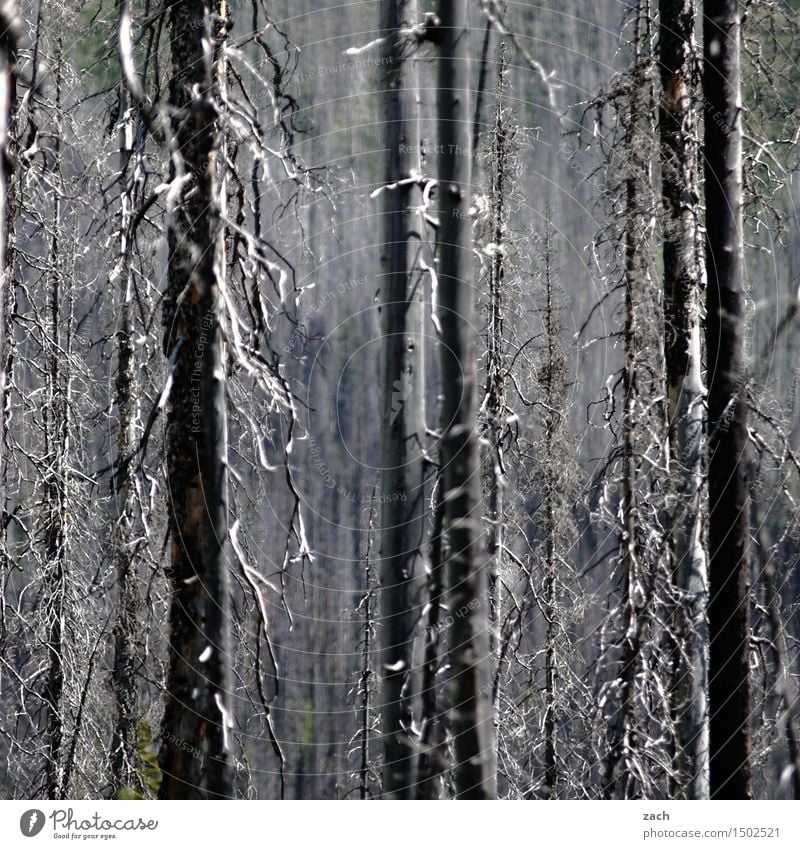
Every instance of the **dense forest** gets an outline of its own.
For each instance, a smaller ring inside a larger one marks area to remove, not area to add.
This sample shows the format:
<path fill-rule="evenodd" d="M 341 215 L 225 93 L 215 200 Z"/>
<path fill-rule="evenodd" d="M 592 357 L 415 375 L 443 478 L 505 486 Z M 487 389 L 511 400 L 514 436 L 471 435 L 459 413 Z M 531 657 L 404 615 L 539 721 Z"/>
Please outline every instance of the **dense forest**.
<path fill-rule="evenodd" d="M 800 799 L 800 2 L 796 0 L 352 0 L 0 0 L 0 797 L 7 799 Z"/>

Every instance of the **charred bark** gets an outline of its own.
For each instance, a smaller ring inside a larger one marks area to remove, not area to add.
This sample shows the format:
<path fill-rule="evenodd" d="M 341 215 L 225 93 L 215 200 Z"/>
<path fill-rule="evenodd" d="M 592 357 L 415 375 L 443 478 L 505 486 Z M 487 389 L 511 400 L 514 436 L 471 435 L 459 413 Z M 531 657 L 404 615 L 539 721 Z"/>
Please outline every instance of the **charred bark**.
<path fill-rule="evenodd" d="M 16 161 L 16 102 L 17 48 L 21 27 L 16 0 L 4 0 L 0 5 L 0 514 L 0 557 L 6 558 L 5 536 L 7 531 L 9 510 L 6 475 L 7 429 L 7 392 L 11 377 L 11 317 L 13 313 L 15 295 L 14 288 L 16 193 L 15 165 Z"/>
<path fill-rule="evenodd" d="M 559 529 L 563 513 L 567 508 L 564 502 L 564 468 L 559 466 L 557 459 L 564 449 L 566 402 L 566 361 L 561 340 L 561 329 L 556 298 L 557 294 L 553 266 L 553 233 L 549 218 L 546 223 L 544 255 L 546 362 L 541 378 L 544 395 L 544 409 L 543 418 L 545 457 L 544 483 L 545 491 L 545 572 L 544 576 L 545 660 L 544 772 L 548 798 L 557 799 L 559 786 L 558 733 L 561 716 L 559 684 L 562 678 L 559 647 L 560 614 L 558 593 L 559 557 Z"/>
<path fill-rule="evenodd" d="M 701 379 L 700 322 L 700 251 L 698 231 L 699 208 L 695 94 L 697 62 L 695 36 L 696 0 L 660 0 L 659 57 L 662 92 L 659 114 L 663 222 L 664 322 L 670 477 L 670 551 L 673 580 L 677 592 L 673 621 L 676 643 L 671 697 L 675 737 L 676 797 L 690 799 L 708 798 L 708 682 L 707 567 L 703 539 L 703 390 Z"/>
<path fill-rule="evenodd" d="M 224 550 L 227 532 L 225 375 L 220 324 L 222 274 L 225 267 L 216 173 L 220 135 L 217 124 L 219 47 L 226 35 L 226 3 L 209 0 L 178 0 L 169 10 L 172 68 L 170 103 L 174 111 L 173 130 L 180 194 L 168 231 L 168 280 L 164 306 L 164 351 L 170 362 L 172 385 L 167 418 L 167 473 L 169 505 L 171 606 L 169 628 L 169 672 L 159 760 L 162 776 L 159 798 L 228 798 L 233 792 L 230 691 L 230 589 Z"/>
<path fill-rule="evenodd" d="M 709 636 L 710 794 L 713 799 L 747 799 L 752 797 L 751 738 L 750 732 L 751 690 L 749 671 L 749 524 L 747 470 L 747 408 L 743 361 L 743 329 L 744 270 L 742 220 L 742 166 L 739 4 L 734 0 L 707 0 L 704 9 L 704 61 L 703 84 L 705 120 L 704 156 L 705 160 L 707 309 L 706 328 L 708 375 L 709 529 Z"/>
<path fill-rule="evenodd" d="M 427 592 L 427 614 L 425 621 L 424 654 L 421 687 L 420 753 L 416 799 L 438 799 L 441 794 L 441 776 L 447 767 L 443 755 L 444 732 L 439 714 L 437 692 L 437 677 L 440 661 L 441 612 L 444 604 L 445 580 L 443 561 L 445 542 L 443 535 L 444 506 L 441 479 L 436 485 Z"/>
<path fill-rule="evenodd" d="M 67 453 L 69 449 L 69 366 L 61 360 L 70 349 L 71 310 L 64 315 L 62 308 L 65 285 L 65 277 L 62 259 L 61 219 L 62 215 L 61 141 L 59 136 L 54 142 L 54 171 L 56 175 L 51 222 L 52 232 L 49 248 L 48 299 L 49 338 L 47 371 L 48 399 L 43 412 L 46 462 L 47 472 L 43 481 L 45 520 L 45 573 L 44 578 L 46 637 L 48 665 L 43 696 L 46 716 L 46 755 L 43 792 L 47 799 L 63 799 L 64 687 L 64 637 L 66 610 L 67 553 L 66 548 L 67 518 Z M 60 112 L 62 101 L 62 39 L 58 37 L 55 64 L 55 109 Z"/>
<path fill-rule="evenodd" d="M 650 162 L 646 154 L 645 140 L 652 129 L 643 41 L 647 22 L 644 4 L 639 3 L 635 11 L 633 65 L 630 78 L 625 121 L 625 153 L 628 165 L 624 182 L 624 258 L 623 262 L 625 319 L 623 328 L 624 362 L 622 374 L 623 401 L 621 442 L 620 517 L 619 547 L 623 578 L 622 612 L 625 630 L 621 644 L 618 679 L 618 708 L 612 727 L 611 745 L 606 759 L 603 786 L 604 798 L 629 798 L 638 792 L 634 763 L 643 744 L 636 687 L 642 664 L 642 635 L 645 618 L 645 583 L 651 576 L 647 574 L 648 561 L 639 541 L 640 446 L 639 423 L 642 398 L 643 317 L 649 287 L 647 202 Z"/>
<path fill-rule="evenodd" d="M 142 792 L 137 747 L 138 702 L 136 676 L 136 648 L 139 606 L 137 591 L 136 566 L 133 554 L 134 534 L 134 483 L 131 465 L 136 443 L 136 398 L 138 389 L 133 339 L 132 313 L 135 282 L 132 267 L 132 226 L 136 206 L 141 202 L 141 184 L 144 176 L 143 157 L 145 136 L 144 124 L 125 86 L 120 85 L 119 110 L 121 120 L 119 134 L 119 162 L 122 185 L 120 196 L 119 255 L 112 277 L 118 286 L 117 367 L 115 391 L 118 420 L 117 429 L 117 461 L 112 480 L 114 519 L 112 546 L 116 576 L 116 621 L 114 625 L 114 656 L 112 682 L 115 704 L 115 720 L 110 749 L 111 789 L 113 797 L 125 789 Z M 127 14 L 125 4 L 119 0 L 120 15 Z"/>
<path fill-rule="evenodd" d="M 381 28 L 385 35 L 382 89 L 384 119 L 385 181 L 391 188 L 384 190 L 382 266 L 382 320 L 383 370 L 381 558 L 381 649 L 383 758 L 383 796 L 389 798 L 412 798 L 416 776 L 416 740 L 412 739 L 414 683 L 413 656 L 419 581 L 424 569 L 422 553 L 425 529 L 425 492 L 423 454 L 425 434 L 423 340 L 423 282 L 419 270 L 422 225 L 421 214 L 420 149 L 415 41 L 404 34 L 417 21 L 417 0 L 385 0 L 381 5 Z"/>
<path fill-rule="evenodd" d="M 469 103 L 470 69 L 466 0 L 442 0 L 439 8 L 437 109 L 440 154 L 438 163 L 439 221 L 439 308 L 442 396 L 442 470 L 445 523 L 449 551 L 446 563 L 450 615 L 454 621 L 449 631 L 450 647 L 449 717 L 455 753 L 454 778 L 457 798 L 493 798 L 495 794 L 495 749 L 491 703 L 491 660 L 488 637 L 488 563 L 483 544 L 476 392 L 476 351 L 470 210 L 471 148 Z"/>

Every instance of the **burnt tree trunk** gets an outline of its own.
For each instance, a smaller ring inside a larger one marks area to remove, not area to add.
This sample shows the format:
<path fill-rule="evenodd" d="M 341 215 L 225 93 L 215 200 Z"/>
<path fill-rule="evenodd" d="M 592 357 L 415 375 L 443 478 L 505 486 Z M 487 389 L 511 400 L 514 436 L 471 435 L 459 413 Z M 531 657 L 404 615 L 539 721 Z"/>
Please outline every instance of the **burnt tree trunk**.
<path fill-rule="evenodd" d="M 67 556 L 66 546 L 67 526 L 67 454 L 69 450 L 69 363 L 63 360 L 70 350 L 71 309 L 64 315 L 62 301 L 67 286 L 71 286 L 62 258 L 62 200 L 63 196 L 61 139 L 56 137 L 53 150 L 54 157 L 53 174 L 54 187 L 49 254 L 47 316 L 49 320 L 47 399 L 43 410 L 46 468 L 43 484 L 44 498 L 45 573 L 43 578 L 45 601 L 46 638 L 48 665 L 43 695 L 46 719 L 46 758 L 44 774 L 44 796 L 49 799 L 63 799 L 64 687 L 64 654 L 66 606 Z M 58 35 L 55 62 L 55 113 L 61 114 L 63 40 Z"/>
<path fill-rule="evenodd" d="M 443 558 L 446 543 L 443 537 L 443 513 L 442 480 L 437 480 L 433 511 L 430 552 L 430 562 L 427 585 L 427 612 L 425 618 L 425 628 L 421 686 L 420 753 L 416 794 L 417 799 L 438 799 L 441 795 L 441 777 L 447 768 L 443 756 L 444 731 L 439 713 L 437 694 L 437 677 L 440 661 L 440 637 L 442 629 L 441 614 L 444 599 L 445 581 Z"/>
<path fill-rule="evenodd" d="M 455 751 L 454 778 L 457 798 L 495 798 L 495 747 L 491 700 L 491 660 L 488 636 L 488 557 L 483 545 L 481 484 L 476 395 L 476 351 L 472 244 L 470 220 L 471 178 L 471 128 L 469 108 L 470 62 L 466 0 L 442 0 L 439 8 L 437 105 L 439 146 L 438 174 L 439 212 L 438 276 L 442 399 L 442 472 L 445 524 L 449 548 L 446 564 L 450 613 L 453 623 L 449 630 L 450 672 L 448 713 Z"/>
<path fill-rule="evenodd" d="M 670 550 L 673 579 L 677 593 L 674 620 L 676 644 L 671 697 L 675 735 L 676 797 L 690 799 L 708 799 L 708 682 L 707 567 L 703 539 L 703 389 L 701 379 L 700 323 L 700 270 L 698 174 L 695 92 L 697 57 L 695 34 L 696 0 L 660 0 L 659 57 L 662 91 L 659 115 L 663 221 L 664 321 L 670 477 Z"/>
<path fill-rule="evenodd" d="M 167 422 L 167 472 L 171 544 L 169 574 L 172 595 L 169 628 L 169 674 L 159 760 L 162 776 L 159 798 L 228 798 L 233 792 L 230 691 L 230 589 L 224 550 L 227 533 L 225 376 L 220 325 L 222 275 L 225 267 L 219 207 L 217 171 L 220 134 L 217 124 L 220 43 L 225 39 L 226 4 L 212 0 L 178 0 L 169 10 L 172 75 L 170 87 L 177 178 L 183 181 L 168 231 L 168 280 L 164 308 L 164 351 L 170 362 L 172 383 Z"/>
<path fill-rule="evenodd" d="M 505 354 L 504 325 L 504 284 L 505 272 L 504 253 L 507 231 L 506 195 L 508 191 L 509 165 L 513 132 L 505 112 L 505 54 L 502 48 L 497 75 L 496 97 L 488 180 L 491 238 L 494 247 L 489 267 L 489 299 L 488 308 L 486 380 L 484 400 L 488 445 L 486 490 L 488 494 L 488 538 L 490 622 L 490 649 L 495 656 L 499 654 L 499 626 L 501 609 L 500 584 L 500 566 L 503 546 L 505 467 L 503 443 L 505 433 L 507 364 Z"/>
<path fill-rule="evenodd" d="M 144 176 L 143 151 L 145 139 L 143 121 L 125 86 L 121 84 L 119 98 L 120 113 L 119 154 L 122 189 L 120 195 L 119 256 L 111 278 L 118 288 L 117 361 L 115 389 L 117 412 L 117 461 L 112 482 L 114 517 L 112 544 L 116 577 L 116 621 L 114 625 L 114 659 L 112 671 L 112 683 L 115 701 L 115 718 L 110 751 L 111 783 L 112 795 L 118 796 L 123 789 L 142 792 L 138 769 L 137 738 L 138 703 L 136 681 L 136 647 L 139 604 L 137 595 L 136 562 L 133 556 L 134 534 L 134 482 L 131 470 L 132 455 L 135 450 L 137 377 L 133 338 L 132 313 L 135 281 L 132 266 L 131 229 L 136 207 L 141 202 L 141 187 Z M 119 2 L 119 16 L 128 15 L 127 4 Z"/>
<path fill-rule="evenodd" d="M 6 535 L 9 518 L 9 509 L 6 474 L 7 458 L 7 392 L 11 379 L 11 320 L 15 298 L 14 287 L 16 192 L 14 169 L 16 149 L 15 117 L 16 109 L 16 77 L 17 47 L 21 25 L 16 0 L 1 0 L 0 5 L 0 516 L 0 571 L 5 579 Z"/>
<path fill-rule="evenodd" d="M 625 133 L 625 154 L 628 165 L 624 185 L 624 363 L 622 377 L 623 394 L 620 499 L 620 558 L 623 569 L 623 594 L 622 605 L 625 627 L 621 648 L 618 681 L 617 709 L 611 728 L 611 738 L 603 779 L 604 798 L 629 798 L 636 793 L 636 770 L 632 767 L 642 744 L 636 685 L 641 666 L 641 638 L 644 621 L 643 579 L 646 565 L 638 538 L 640 514 L 637 496 L 639 489 L 639 419 L 641 400 L 639 380 L 644 347 L 642 343 L 642 313 L 649 286 L 646 249 L 647 227 L 645 193 L 648 189 L 649 163 L 643 149 L 650 128 L 650 104 L 647 98 L 646 63 L 642 45 L 645 13 L 640 3 L 635 11 L 633 64 L 629 85 Z"/>
<path fill-rule="evenodd" d="M 709 604 L 710 663 L 709 674 L 710 758 L 710 797 L 722 799 L 747 799 L 752 797 L 751 741 L 750 736 L 751 689 L 749 674 L 749 583 L 747 453 L 747 402 L 743 374 L 743 305 L 742 158 L 740 74 L 740 21 L 738 0 L 708 0 L 704 7 L 704 61 L 703 84 L 705 120 L 706 262 L 707 283 L 708 449 L 710 595 Z"/>
<path fill-rule="evenodd" d="M 419 270 L 422 225 L 421 214 L 420 151 L 417 78 L 412 39 L 402 33 L 416 23 L 417 0 L 384 0 L 381 5 L 381 29 L 385 36 L 382 83 L 385 181 L 381 265 L 383 371 L 381 557 L 380 575 L 383 766 L 383 796 L 389 798 L 411 798 L 414 793 L 416 768 L 415 741 L 411 739 L 414 689 L 413 658 L 415 627 L 419 617 L 418 583 L 424 569 L 422 552 L 425 533 L 425 494 L 423 452 L 425 437 L 423 339 L 423 280 Z"/>
<path fill-rule="evenodd" d="M 558 732 L 562 714 L 560 690 L 562 671 L 559 647 L 559 633 L 564 627 L 560 620 L 558 584 L 561 565 L 559 526 L 568 507 L 565 501 L 564 465 L 560 462 L 565 450 L 567 393 L 566 380 L 566 360 L 561 340 L 562 332 L 558 312 L 556 282 L 553 266 L 554 259 L 552 226 L 548 218 L 545 225 L 544 279 L 545 287 L 545 328 L 547 359 L 540 378 L 544 395 L 543 425 L 544 435 L 545 567 L 544 573 L 545 659 L 544 772 L 548 798 L 557 800 L 559 787 L 559 763 Z"/>

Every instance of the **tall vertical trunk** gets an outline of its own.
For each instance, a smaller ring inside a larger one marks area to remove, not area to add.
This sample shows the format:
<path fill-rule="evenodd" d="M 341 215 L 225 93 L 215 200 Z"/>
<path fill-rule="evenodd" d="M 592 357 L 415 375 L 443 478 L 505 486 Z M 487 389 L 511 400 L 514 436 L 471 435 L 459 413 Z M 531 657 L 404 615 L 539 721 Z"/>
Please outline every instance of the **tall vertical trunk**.
<path fill-rule="evenodd" d="M 117 282 L 119 294 L 118 320 L 116 330 L 117 352 L 117 369 L 115 396 L 118 417 L 117 436 L 117 462 L 113 476 L 114 522 L 112 541 L 117 592 L 112 679 L 116 713 L 110 752 L 112 794 L 116 796 L 125 788 L 135 791 L 142 790 L 137 767 L 137 736 L 136 639 L 138 611 L 135 562 L 132 555 L 133 533 L 134 488 L 130 465 L 135 443 L 135 419 L 137 386 L 133 339 L 132 314 L 134 279 L 131 264 L 131 228 L 136 204 L 140 199 L 141 184 L 144 173 L 142 158 L 145 130 L 125 85 L 120 84 L 119 168 L 124 182 L 120 196 L 119 257 L 112 276 Z M 118 0 L 121 26 L 127 25 L 122 16 L 128 15 L 127 3 Z"/>
<path fill-rule="evenodd" d="M 125 257 L 121 274 L 121 298 L 117 331 L 117 373 L 115 391 L 118 416 L 117 461 L 113 479 L 114 521 L 112 544 L 116 577 L 116 621 L 114 627 L 114 662 L 112 678 L 116 709 L 116 717 L 111 749 L 112 790 L 115 794 L 125 787 L 136 787 L 136 725 L 137 707 L 135 673 L 135 636 L 137 615 L 135 562 L 132 556 L 133 484 L 130 472 L 130 457 L 134 444 L 135 380 L 133 346 L 131 331 L 131 288 L 133 283 L 128 266 L 129 257 Z"/>
<path fill-rule="evenodd" d="M 703 403 L 701 378 L 698 220 L 699 212 L 694 82 L 696 75 L 695 14 L 696 0 L 660 0 L 659 57 L 662 91 L 659 115 L 663 219 L 664 323 L 671 493 L 670 540 L 673 580 L 678 593 L 674 621 L 676 647 L 671 697 L 675 735 L 676 797 L 701 800 L 708 797 L 708 693 L 707 568 L 702 536 L 702 503 L 703 481 L 702 455 Z"/>
<path fill-rule="evenodd" d="M 16 180 L 14 172 L 16 146 L 16 75 L 17 47 L 21 26 L 16 0 L 1 0 L 0 5 L 0 600 L 5 598 L 6 581 L 9 575 L 8 564 L 8 530 L 10 509 L 7 474 L 8 388 L 11 383 L 12 365 L 12 317 L 15 299 L 15 284 Z M 0 643 L 4 642 L 7 624 L 5 617 L 5 605 L 0 603 Z"/>
<path fill-rule="evenodd" d="M 63 389 L 59 360 L 60 354 L 53 350 L 49 367 L 49 397 L 45 417 L 46 452 L 49 472 L 44 484 L 46 511 L 45 567 L 44 582 L 48 661 L 43 696 L 46 718 L 46 749 L 43 792 L 47 799 L 60 799 L 61 795 L 63 725 L 62 700 L 64 686 L 63 647 L 66 586 L 64 540 L 66 495 L 64 491 L 63 456 L 66 422 L 61 416 L 66 413 L 61 396 Z M 54 350 L 58 344 L 58 332 L 60 288 L 56 274 L 50 296 L 51 328 Z"/>
<path fill-rule="evenodd" d="M 6 476 L 7 426 L 7 389 L 11 376 L 11 319 L 14 299 L 15 188 L 14 167 L 16 148 L 15 128 L 17 43 L 20 32 L 19 12 L 15 0 L 1 0 L 0 5 L 0 558 L 6 558 L 5 538 L 8 521 L 8 497 Z"/>
<path fill-rule="evenodd" d="M 506 199 L 510 150 L 509 126 L 505 114 L 505 54 L 501 51 L 496 90 L 496 102 L 493 126 L 489 180 L 489 194 L 491 229 L 491 240 L 494 247 L 489 268 L 489 296 L 485 401 L 489 445 L 487 490 L 489 527 L 488 532 L 490 627 L 490 648 L 493 654 L 498 653 L 500 609 L 501 605 L 499 572 L 502 555 L 504 521 L 503 504 L 505 480 L 503 449 L 506 403 L 505 393 L 506 363 L 504 348 L 504 281 L 505 271 L 504 254 L 507 222 Z"/>
<path fill-rule="evenodd" d="M 401 33 L 417 22 L 417 0 L 383 0 L 381 7 L 381 29 L 385 34 L 382 88 L 384 115 L 385 180 L 396 187 L 384 191 L 382 266 L 383 404 L 382 433 L 381 592 L 383 780 L 383 795 L 389 798 L 410 798 L 414 792 L 416 759 L 411 730 L 413 719 L 413 653 L 415 624 L 418 618 L 418 582 L 423 570 L 425 499 L 423 451 L 425 437 L 423 339 L 423 281 L 418 269 L 422 227 L 421 214 L 420 157 L 417 75 L 412 40 Z"/>
<path fill-rule="evenodd" d="M 642 352 L 641 329 L 643 300 L 648 290 L 645 245 L 647 226 L 644 195 L 649 164 L 642 152 L 648 130 L 647 84 L 642 50 L 644 11 L 640 2 L 635 12 L 633 68 L 630 83 L 625 144 L 628 167 L 625 180 L 624 233 L 624 343 L 622 437 L 621 455 L 622 459 L 620 514 L 620 546 L 623 571 L 623 602 L 625 624 L 620 661 L 618 710 L 605 769 L 604 794 L 609 799 L 617 790 L 624 799 L 634 793 L 635 775 L 631 762 L 641 744 L 636 694 L 636 681 L 641 662 L 644 592 L 642 552 L 638 543 L 639 510 L 637 501 L 638 425 L 640 402 L 639 372 Z"/>
<path fill-rule="evenodd" d="M 66 609 L 66 583 L 67 479 L 66 456 L 69 446 L 68 363 L 63 361 L 64 352 L 70 349 L 69 332 L 62 334 L 62 302 L 65 273 L 62 257 L 61 219 L 62 215 L 61 144 L 58 136 L 54 144 L 55 185 L 51 226 L 48 305 L 49 331 L 48 395 L 44 410 L 44 430 L 47 473 L 43 484 L 46 514 L 45 539 L 45 598 L 48 662 L 44 693 L 47 720 L 46 731 L 47 749 L 44 776 L 44 795 L 51 800 L 63 798 L 63 780 L 62 747 L 64 732 L 63 709 L 64 673 L 64 633 Z M 60 114 L 62 98 L 62 40 L 58 35 L 55 62 L 55 114 Z M 72 317 L 67 314 L 67 326 Z"/>
<path fill-rule="evenodd" d="M 443 538 L 444 509 L 441 478 L 436 485 L 431 536 L 430 561 L 427 588 L 427 614 L 425 620 L 425 636 L 421 685 L 420 754 L 416 795 L 418 799 L 438 799 L 440 795 L 441 775 L 445 768 L 441 755 L 444 734 L 439 714 L 436 686 L 440 660 L 441 612 L 445 588 L 443 557 L 445 542 Z"/>
<path fill-rule="evenodd" d="M 53 275 L 49 309 L 51 319 L 52 347 L 48 372 L 49 383 L 45 422 L 46 455 L 48 459 L 48 473 L 44 483 L 46 511 L 45 551 L 46 563 L 44 580 L 48 659 L 48 666 L 43 696 L 46 708 L 46 734 L 47 748 L 44 778 L 44 795 L 49 799 L 62 799 L 62 746 L 64 731 L 62 698 L 64 689 L 64 641 L 66 586 L 66 506 L 67 502 L 65 456 L 68 446 L 68 406 L 65 395 L 66 389 L 60 361 L 62 355 L 60 327 L 61 315 L 60 303 L 61 293 L 60 269 L 56 268 Z M 53 256 L 57 255 L 58 238 L 53 236 Z"/>
<path fill-rule="evenodd" d="M 360 739 L 361 755 L 359 767 L 359 796 L 363 800 L 371 796 L 370 789 L 371 768 L 370 763 L 370 745 L 372 733 L 372 697 L 374 672 L 372 666 L 374 619 L 374 595 L 372 553 L 373 516 L 371 512 L 368 533 L 367 549 L 364 560 L 365 566 L 365 591 L 360 604 L 360 608 L 364 614 L 363 636 L 361 644 L 360 703 L 359 707 L 360 717 Z"/>
<path fill-rule="evenodd" d="M 800 699 L 793 670 L 792 655 L 787 639 L 786 627 L 781 610 L 781 597 L 776 581 L 775 549 L 771 541 L 767 520 L 758 508 L 758 499 L 754 481 L 755 474 L 752 469 L 749 478 L 751 512 L 756 561 L 764 588 L 764 606 L 769 627 L 769 646 L 774 665 L 774 691 L 779 701 L 786 742 L 788 766 L 791 772 L 792 798 L 800 800 Z M 781 777 L 781 785 L 785 780 L 785 771 Z"/>
<path fill-rule="evenodd" d="M 747 463 L 747 401 L 743 375 L 743 272 L 741 100 L 740 89 L 740 21 L 738 0 L 706 0 L 704 11 L 704 61 L 703 84 L 705 121 L 706 264 L 707 276 L 708 449 L 710 595 L 709 606 L 710 663 L 709 678 L 710 748 L 710 793 L 712 798 L 748 799 L 752 797 L 751 741 L 750 736 L 751 689 L 749 675 L 749 580 Z"/>
<path fill-rule="evenodd" d="M 442 472 L 446 530 L 449 547 L 447 563 L 449 606 L 453 622 L 449 630 L 451 667 L 449 716 L 455 754 L 454 777 L 457 798 L 493 798 L 495 794 L 495 749 L 491 702 L 491 661 L 488 637 L 488 566 L 483 544 L 477 420 L 473 266 L 470 220 L 471 174 L 469 94 L 470 80 L 469 36 L 466 0 L 441 0 L 439 10 L 440 26 L 437 35 L 439 50 L 437 97 L 439 154 L 438 171 L 439 215 L 439 308 L 442 396 Z"/>
<path fill-rule="evenodd" d="M 502 614 L 501 569 L 503 554 L 505 519 L 504 489 L 506 485 L 505 474 L 504 442 L 507 432 L 506 380 L 508 363 L 505 353 L 504 323 L 505 309 L 505 258 L 507 234 L 507 195 L 510 189 L 510 161 L 515 130 L 507 112 L 505 93 L 506 77 L 505 43 L 499 46 L 500 59 L 498 64 L 488 183 L 492 252 L 489 269 L 486 375 L 485 397 L 482 406 L 485 410 L 487 439 L 486 484 L 488 519 L 489 645 L 492 660 L 491 673 L 493 679 L 492 696 L 493 719 L 496 738 L 499 719 L 498 705 L 502 680 L 501 661 L 501 618 Z M 481 73 L 485 72 L 487 56 L 483 55 Z M 483 49 L 488 50 L 488 25 Z"/>
<path fill-rule="evenodd" d="M 557 484 L 556 477 L 548 468 L 546 475 L 546 557 L 544 587 L 544 607 L 546 619 L 545 650 L 545 671 L 544 760 L 545 782 L 548 798 L 557 800 L 558 788 L 558 683 L 559 679 L 557 638 L 558 634 L 558 625 L 556 605 L 556 522 L 554 489 Z M 546 445 L 549 450 L 553 448 L 553 429 L 546 427 Z M 552 307 L 548 301 L 548 314 Z"/>
<path fill-rule="evenodd" d="M 227 529 L 226 463 L 227 443 L 219 290 L 224 263 L 217 180 L 219 133 L 217 125 L 219 46 L 225 37 L 226 4 L 218 0 L 178 0 L 170 9 L 170 39 L 172 56 L 171 105 L 174 110 L 173 129 L 183 183 L 168 231 L 168 279 L 163 316 L 165 353 L 171 364 L 173 382 L 167 420 L 167 478 L 169 505 L 171 602 L 169 650 L 170 665 L 159 762 L 162 774 L 159 798 L 223 798 L 232 796 L 231 709 L 230 587 L 224 552 Z"/>
<path fill-rule="evenodd" d="M 545 781 L 548 798 L 558 799 L 559 774 L 558 761 L 558 731 L 561 710 L 559 706 L 560 656 L 558 645 L 559 630 L 563 627 L 559 620 L 558 596 L 559 546 L 559 524 L 565 508 L 562 477 L 564 470 L 560 460 L 564 451 L 563 441 L 565 429 L 566 387 L 565 383 L 566 365 L 562 345 L 553 267 L 552 227 L 548 218 L 545 227 L 545 328 L 547 351 L 547 363 L 543 371 L 545 409 L 543 413 L 545 459 L 544 464 L 545 506 L 545 541 L 544 614 L 546 621 L 545 646 L 545 709 L 544 724 L 545 752 L 544 759 Z"/>
<path fill-rule="evenodd" d="M 621 526 L 620 541 L 623 569 L 625 622 L 620 667 L 619 714 L 606 766 L 604 796 L 612 799 L 616 785 L 620 787 L 621 796 L 626 799 L 631 791 L 633 778 L 629 762 L 638 745 L 635 684 L 640 662 L 641 614 L 641 566 L 637 542 L 638 512 L 636 498 L 636 476 L 637 368 L 639 345 L 637 334 L 637 320 L 641 294 L 641 260 L 636 232 L 639 222 L 635 209 L 641 187 L 638 178 L 632 176 L 627 179 L 627 207 L 625 309 L 624 345 L 625 359 L 623 378 L 624 401 L 622 431 Z M 631 168 L 637 168 L 634 158 Z"/>

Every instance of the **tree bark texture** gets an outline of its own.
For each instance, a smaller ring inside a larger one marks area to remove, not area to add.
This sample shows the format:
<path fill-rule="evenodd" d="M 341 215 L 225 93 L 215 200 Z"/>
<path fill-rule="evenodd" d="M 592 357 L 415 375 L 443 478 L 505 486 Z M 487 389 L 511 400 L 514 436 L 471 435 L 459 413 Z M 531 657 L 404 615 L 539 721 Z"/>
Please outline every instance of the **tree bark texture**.
<path fill-rule="evenodd" d="M 455 754 L 454 774 L 456 798 L 493 798 L 496 794 L 494 761 L 495 751 L 491 704 L 491 659 L 489 645 L 488 559 L 483 542 L 481 490 L 476 397 L 476 340 L 470 206 L 471 149 L 469 100 L 470 70 L 466 0 L 443 0 L 439 6 L 438 125 L 440 152 L 438 164 L 439 220 L 439 308 L 442 394 L 442 452 L 445 522 L 449 548 L 447 563 L 449 612 L 454 622 L 448 632 L 450 648 L 449 717 Z"/>
<path fill-rule="evenodd" d="M 672 689 L 676 758 L 676 796 L 689 799 L 708 799 L 708 683 L 707 566 L 703 540 L 703 435 L 704 419 L 700 340 L 700 249 L 698 231 L 699 212 L 695 83 L 696 75 L 695 0 L 660 0 L 659 57 L 662 91 L 659 114 L 663 223 L 664 320 L 670 477 L 670 548 L 673 578 L 677 593 L 674 623 L 677 644 Z"/>
<path fill-rule="evenodd" d="M 381 262 L 383 374 L 381 556 L 381 647 L 383 763 L 383 797 L 410 798 L 414 795 L 417 756 L 411 736 L 415 682 L 413 671 L 414 635 L 419 612 L 425 529 L 425 491 L 423 455 L 425 435 L 423 314 L 423 279 L 419 270 L 422 225 L 421 214 L 420 151 L 417 72 L 414 55 L 415 41 L 402 33 L 417 22 L 417 0 L 383 0 L 381 7 L 381 30 L 384 36 L 382 88 L 384 148 L 384 178 L 389 188 L 383 192 L 383 239 Z"/>
<path fill-rule="evenodd" d="M 708 381 L 709 591 L 710 666 L 709 671 L 710 748 L 710 794 L 716 799 L 747 799 L 752 797 L 751 740 L 750 733 L 751 689 L 749 671 L 749 583 L 747 455 L 747 397 L 743 378 L 744 276 L 742 217 L 742 157 L 740 71 L 740 21 L 738 0 L 708 0 L 704 7 L 704 73 L 707 313 L 706 324 Z"/>
<path fill-rule="evenodd" d="M 225 37 L 226 3 L 207 0 L 179 0 L 169 10 L 172 75 L 169 100 L 174 112 L 172 127 L 178 165 L 176 178 L 183 181 L 169 228 L 168 282 L 163 314 L 165 354 L 169 359 L 172 383 L 167 424 L 169 524 L 171 539 L 169 572 L 172 594 L 169 629 L 169 673 L 159 761 L 162 774 L 159 798 L 226 798 L 232 796 L 231 707 L 230 589 L 224 548 L 227 534 L 225 377 L 220 321 L 220 284 L 225 269 L 216 172 L 221 135 L 217 126 L 219 47 Z"/>

